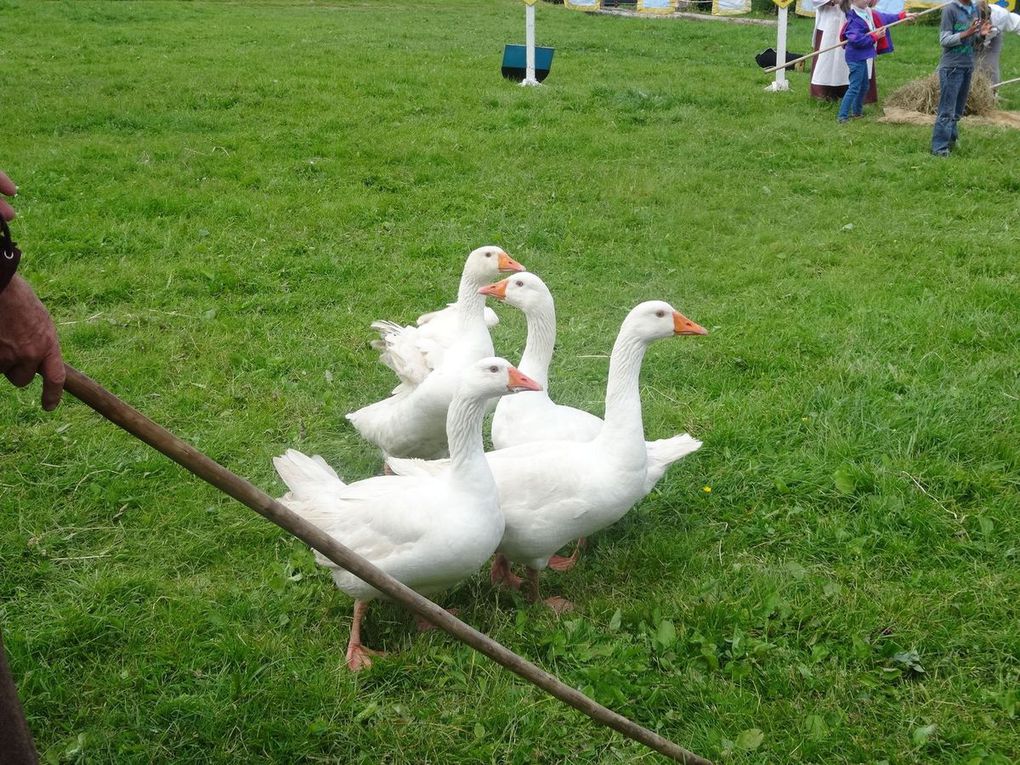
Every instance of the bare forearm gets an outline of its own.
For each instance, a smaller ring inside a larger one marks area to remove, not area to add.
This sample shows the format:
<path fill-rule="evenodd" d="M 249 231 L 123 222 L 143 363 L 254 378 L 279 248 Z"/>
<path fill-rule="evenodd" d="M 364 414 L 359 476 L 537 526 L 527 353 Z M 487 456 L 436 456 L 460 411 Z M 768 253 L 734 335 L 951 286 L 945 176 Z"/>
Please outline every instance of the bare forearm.
<path fill-rule="evenodd" d="M 36 765 L 38 761 L 31 734 L 25 720 L 17 694 L 12 674 L 8 665 L 0 635 L 0 761 L 14 765 Z"/>

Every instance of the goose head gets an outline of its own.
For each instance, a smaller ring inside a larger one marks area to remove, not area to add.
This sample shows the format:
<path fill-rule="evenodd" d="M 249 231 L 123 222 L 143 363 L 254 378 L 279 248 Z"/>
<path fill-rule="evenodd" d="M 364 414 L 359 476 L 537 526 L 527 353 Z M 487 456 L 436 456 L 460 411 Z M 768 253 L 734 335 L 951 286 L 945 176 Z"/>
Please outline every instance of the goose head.
<path fill-rule="evenodd" d="M 670 304 L 663 301 L 646 301 L 635 307 L 624 320 L 621 333 L 626 332 L 647 342 L 678 335 L 707 335 L 707 330 L 674 309 Z"/>
<path fill-rule="evenodd" d="M 482 287 L 479 292 L 484 295 L 492 297 L 517 308 L 527 313 L 539 310 L 550 310 L 554 304 L 550 291 L 543 281 L 535 274 L 528 272 L 521 272 L 499 282 Z"/>
<path fill-rule="evenodd" d="M 525 270 L 523 266 L 512 258 L 501 248 L 497 246 L 484 246 L 474 250 L 469 254 L 464 267 L 463 276 L 471 283 L 480 286 L 497 278 L 499 274 L 521 272 Z"/>
<path fill-rule="evenodd" d="M 462 373 L 458 391 L 460 396 L 481 400 L 523 391 L 537 391 L 542 389 L 540 384 L 524 375 L 507 361 L 498 357 L 488 357 L 468 366 Z"/>

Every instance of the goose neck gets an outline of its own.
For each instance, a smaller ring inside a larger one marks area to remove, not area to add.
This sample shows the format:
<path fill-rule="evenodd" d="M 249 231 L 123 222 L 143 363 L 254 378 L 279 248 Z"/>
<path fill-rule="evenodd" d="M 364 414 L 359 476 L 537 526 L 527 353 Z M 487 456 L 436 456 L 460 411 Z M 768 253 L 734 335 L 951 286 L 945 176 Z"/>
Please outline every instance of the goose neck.
<path fill-rule="evenodd" d="M 544 389 L 548 389 L 548 373 L 556 338 L 555 316 L 554 309 L 550 306 L 526 314 L 527 324 L 527 335 L 525 347 L 519 367 L 521 372 L 537 381 Z"/>
<path fill-rule="evenodd" d="M 485 410 L 485 401 L 473 398 L 465 398 L 455 397 L 450 406 L 447 417 L 447 435 L 451 467 L 454 475 L 462 475 L 470 478 L 480 473 L 487 474 L 491 483 L 492 479 L 484 455 L 482 435 L 482 427 Z"/>
<path fill-rule="evenodd" d="M 483 314 L 486 297 L 478 292 L 484 284 L 466 272 L 462 277 L 459 285 L 456 306 L 459 328 L 464 329 L 472 327 L 480 320 Z"/>
<path fill-rule="evenodd" d="M 643 443 L 643 429 L 639 382 L 641 365 L 647 345 L 637 338 L 621 333 L 614 346 L 610 359 L 606 398 L 605 424 L 599 436 L 615 440 L 631 437 L 639 438 Z"/>

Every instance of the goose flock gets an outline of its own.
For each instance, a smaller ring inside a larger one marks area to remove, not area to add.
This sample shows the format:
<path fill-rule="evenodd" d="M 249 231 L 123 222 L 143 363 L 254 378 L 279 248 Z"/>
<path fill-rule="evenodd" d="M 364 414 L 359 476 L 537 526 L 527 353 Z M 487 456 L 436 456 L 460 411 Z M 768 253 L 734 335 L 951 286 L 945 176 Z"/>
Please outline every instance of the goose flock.
<path fill-rule="evenodd" d="M 639 303 L 624 319 L 610 356 L 604 418 L 554 402 L 548 394 L 549 370 L 556 336 L 554 300 L 545 284 L 497 246 L 484 246 L 469 253 L 454 304 L 419 317 L 414 326 L 379 320 L 371 325 L 380 337 L 371 343 L 399 381 L 389 397 L 346 415 L 359 434 L 382 451 L 388 474 L 348 484 L 318 455 L 310 457 L 290 448 L 273 463 L 289 490 L 280 501 L 399 581 L 425 595 L 438 594 L 477 572 L 492 557 L 491 581 L 524 592 L 530 601 L 539 601 L 539 575 L 547 567 L 563 571 L 576 563 L 584 538 L 616 522 L 649 493 L 671 465 L 702 446 L 687 433 L 651 442 L 644 440 L 639 383 L 642 360 L 649 344 L 672 336 L 706 335 L 706 330 L 661 300 Z M 369 602 L 382 593 L 316 553 L 317 562 L 331 569 L 336 586 L 356 601 L 346 659 L 352 672 L 370 665 L 375 652 L 361 643 L 361 623 Z M 519 368 L 496 356 L 489 331 L 499 319 L 484 303 L 489 296 L 522 310 L 527 322 L 527 340 Z M 483 451 L 483 420 L 495 398 L 491 435 L 494 451 Z M 544 602 L 559 613 L 572 607 L 562 597 L 549 597 Z M 579 545 L 568 559 L 555 554 L 575 538 Z M 512 564 L 525 567 L 525 579 L 514 573 Z"/>

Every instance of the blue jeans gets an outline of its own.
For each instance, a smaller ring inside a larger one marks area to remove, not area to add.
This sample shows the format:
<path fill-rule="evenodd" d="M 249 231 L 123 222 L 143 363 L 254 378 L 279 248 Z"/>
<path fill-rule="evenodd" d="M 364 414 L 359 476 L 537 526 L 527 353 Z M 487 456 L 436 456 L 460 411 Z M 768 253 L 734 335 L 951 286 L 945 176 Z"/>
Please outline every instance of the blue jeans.
<path fill-rule="evenodd" d="M 868 64 L 866 60 L 862 61 L 847 62 L 849 70 L 849 83 L 848 88 L 841 102 L 837 120 L 843 123 L 852 116 L 861 116 L 863 109 L 863 102 L 868 84 Z"/>
<path fill-rule="evenodd" d="M 940 97 L 937 115 L 932 135 L 931 150 L 933 154 L 946 154 L 953 148 L 958 138 L 957 122 L 964 113 L 973 71 L 971 67 L 939 68 Z"/>

